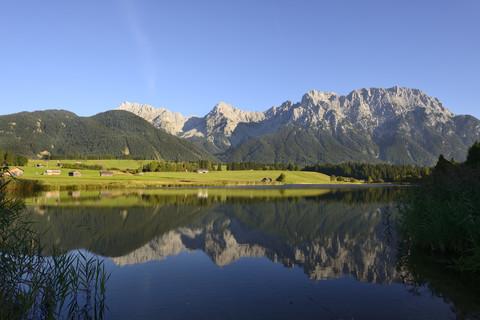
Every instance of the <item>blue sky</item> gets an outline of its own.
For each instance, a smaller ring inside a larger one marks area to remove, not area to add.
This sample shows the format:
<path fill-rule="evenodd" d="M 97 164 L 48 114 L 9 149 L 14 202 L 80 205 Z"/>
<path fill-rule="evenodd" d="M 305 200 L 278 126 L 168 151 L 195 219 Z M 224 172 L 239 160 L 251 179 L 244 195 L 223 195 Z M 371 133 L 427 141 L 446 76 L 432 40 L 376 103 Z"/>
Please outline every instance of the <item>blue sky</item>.
<path fill-rule="evenodd" d="M 240 109 L 262 111 L 288 100 L 299 101 L 301 96 L 312 89 L 347 94 L 352 90 L 368 87 L 391 87 L 396 85 L 420 89 L 442 101 L 455 114 L 470 114 L 480 118 L 480 104 L 477 98 L 480 80 L 480 0 L 446 1 L 340 1 L 265 1 L 257 0 L 228 1 L 131 1 L 127 0 L 37 1 L 3 1 L 0 6 L 0 114 L 49 109 L 65 109 L 82 116 L 88 116 L 114 108 L 124 101 L 136 102 L 165 108 L 187 115 L 204 115 L 222 100 Z"/>

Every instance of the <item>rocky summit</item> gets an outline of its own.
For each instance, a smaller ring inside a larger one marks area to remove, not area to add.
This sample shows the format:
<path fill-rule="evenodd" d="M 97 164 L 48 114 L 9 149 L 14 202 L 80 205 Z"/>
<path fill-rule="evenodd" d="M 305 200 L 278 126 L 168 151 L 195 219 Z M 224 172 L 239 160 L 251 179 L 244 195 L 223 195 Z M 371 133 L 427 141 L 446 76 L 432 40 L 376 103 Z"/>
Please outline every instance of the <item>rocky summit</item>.
<path fill-rule="evenodd" d="M 469 146 L 476 140 L 480 140 L 480 121 L 472 116 L 464 115 L 455 115 L 438 100 L 417 89 L 395 87 L 391 88 L 372 88 L 355 90 L 347 95 L 312 90 L 304 95 L 299 102 L 286 101 L 280 106 L 275 106 L 263 112 L 242 111 L 224 102 L 219 103 L 204 117 L 193 116 L 185 117 L 178 113 L 173 113 L 164 108 L 155 108 L 151 106 L 126 102 L 121 104 L 117 109 L 129 111 L 149 121 L 155 126 L 179 137 L 187 139 L 203 147 L 218 157 L 227 161 L 294 162 L 298 164 L 353 161 L 407 163 L 422 165 L 433 165 L 440 154 L 461 160 Z"/>

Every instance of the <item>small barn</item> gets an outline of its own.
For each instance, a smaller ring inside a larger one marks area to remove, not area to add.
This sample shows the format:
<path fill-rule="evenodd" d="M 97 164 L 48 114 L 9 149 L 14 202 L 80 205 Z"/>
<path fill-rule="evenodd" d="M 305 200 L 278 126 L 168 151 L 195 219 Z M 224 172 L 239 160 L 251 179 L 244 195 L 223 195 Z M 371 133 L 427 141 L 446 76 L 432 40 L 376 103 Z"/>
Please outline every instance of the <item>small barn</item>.
<path fill-rule="evenodd" d="M 81 177 L 82 175 L 82 173 L 80 171 L 76 170 L 75 171 L 71 171 L 69 172 L 69 176 L 76 177 Z"/>
<path fill-rule="evenodd" d="M 34 167 L 43 168 L 44 166 L 44 165 L 40 163 L 38 163 L 34 165 L 36 166 Z"/>
<path fill-rule="evenodd" d="M 267 177 L 264 178 L 260 181 L 265 182 L 272 182 L 272 179 Z"/>
<path fill-rule="evenodd" d="M 198 173 L 207 173 L 210 171 L 206 169 L 196 169 L 195 172 Z"/>
<path fill-rule="evenodd" d="M 47 170 L 42 174 L 45 175 L 59 175 L 61 174 L 61 170 Z"/>
<path fill-rule="evenodd" d="M 24 172 L 24 170 L 20 168 L 16 167 L 10 169 L 5 172 L 3 172 L 2 176 L 23 176 Z"/>
<path fill-rule="evenodd" d="M 113 177 L 114 175 L 113 171 L 100 171 L 100 176 L 103 177 Z"/>

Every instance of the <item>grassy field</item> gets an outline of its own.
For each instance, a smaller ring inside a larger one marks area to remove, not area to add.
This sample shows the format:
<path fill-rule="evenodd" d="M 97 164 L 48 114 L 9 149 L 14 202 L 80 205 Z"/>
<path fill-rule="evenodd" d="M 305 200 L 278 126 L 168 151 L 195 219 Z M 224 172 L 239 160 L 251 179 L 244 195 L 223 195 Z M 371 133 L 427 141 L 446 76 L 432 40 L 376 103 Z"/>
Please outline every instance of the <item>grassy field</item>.
<path fill-rule="evenodd" d="M 24 171 L 23 179 L 36 180 L 49 189 L 76 189 L 128 187 L 151 187 L 174 186 L 214 186 L 237 185 L 267 185 L 284 184 L 274 181 L 283 172 L 286 177 L 285 184 L 331 184 L 337 182 L 331 182 L 329 176 L 320 173 L 299 171 L 211 171 L 207 173 L 183 172 L 148 172 L 138 176 L 121 171 L 127 169 L 136 169 L 149 161 L 123 160 L 92 160 L 82 161 L 82 164 L 91 165 L 101 164 L 105 169 L 114 170 L 114 177 L 101 177 L 98 170 L 78 170 L 82 172 L 82 177 L 70 177 L 67 173 L 75 169 L 58 168 L 56 161 L 49 161 L 31 160 L 27 166 L 21 167 Z M 58 176 L 46 176 L 41 174 L 48 169 L 59 169 L 62 173 Z M 272 179 L 273 183 L 262 183 L 261 180 L 266 177 Z M 66 160 L 62 163 L 75 163 L 75 160 Z M 42 163 L 43 167 L 34 167 L 38 163 Z"/>

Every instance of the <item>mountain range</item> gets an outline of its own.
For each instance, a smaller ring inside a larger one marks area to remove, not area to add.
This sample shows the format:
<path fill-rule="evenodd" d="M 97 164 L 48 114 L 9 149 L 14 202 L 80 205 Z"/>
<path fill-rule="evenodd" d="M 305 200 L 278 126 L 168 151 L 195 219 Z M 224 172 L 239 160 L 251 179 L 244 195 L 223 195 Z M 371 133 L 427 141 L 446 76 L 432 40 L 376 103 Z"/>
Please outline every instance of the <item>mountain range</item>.
<path fill-rule="evenodd" d="M 194 161 L 200 159 L 228 162 L 297 163 L 301 165 L 320 163 L 337 163 L 351 161 L 375 163 L 382 162 L 431 166 L 435 164 L 440 154 L 463 162 L 467 148 L 480 138 L 480 120 L 468 115 L 455 115 L 438 100 L 417 89 L 394 87 L 390 88 L 372 88 L 356 90 L 346 95 L 312 90 L 304 95 L 300 101 L 295 103 L 288 101 L 264 111 L 242 111 L 222 101 L 203 117 L 193 116 L 185 117 L 178 113 L 148 105 L 125 102 L 113 110 L 90 117 L 80 117 L 65 110 L 53 110 L 17 113 L 0 117 L 0 149 L 9 150 L 28 156 L 34 156 L 45 151 L 52 154 L 71 155 L 129 155 L 169 161 Z"/>
<path fill-rule="evenodd" d="M 476 140 L 480 140 L 480 120 L 468 115 L 455 115 L 436 98 L 430 97 L 421 90 L 401 87 L 373 88 L 356 90 L 346 95 L 312 90 L 304 95 L 300 102 L 285 101 L 280 107 L 275 106 L 263 112 L 253 111 L 243 111 L 223 102 L 219 103 L 205 117 L 191 116 L 185 117 L 178 113 L 173 113 L 166 109 L 126 102 L 122 104 L 116 109 L 130 111 L 169 133 L 190 141 L 203 148 L 224 161 L 246 161 L 296 163 L 303 164 L 352 161 L 373 162 L 407 163 L 421 165 L 433 165 L 440 154 L 462 160 L 468 147 Z"/>

